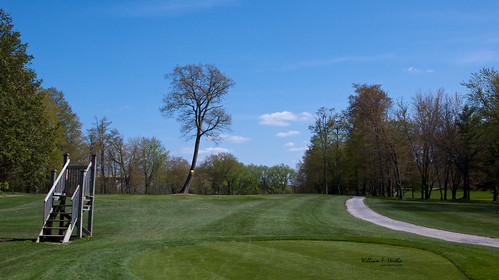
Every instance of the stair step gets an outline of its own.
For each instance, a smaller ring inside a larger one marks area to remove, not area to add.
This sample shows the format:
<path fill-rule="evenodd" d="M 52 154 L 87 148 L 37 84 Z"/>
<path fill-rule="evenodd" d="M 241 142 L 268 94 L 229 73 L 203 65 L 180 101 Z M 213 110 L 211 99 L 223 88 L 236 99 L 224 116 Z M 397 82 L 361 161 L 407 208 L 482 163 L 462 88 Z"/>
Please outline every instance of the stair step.
<path fill-rule="evenodd" d="M 64 215 L 70 215 L 73 213 L 63 212 L 56 212 L 53 214 Z"/>
<path fill-rule="evenodd" d="M 65 236 L 63 235 L 49 235 L 44 234 L 40 235 L 40 237 L 45 238 L 62 238 Z"/>
<path fill-rule="evenodd" d="M 45 226 L 44 229 L 48 229 L 53 230 L 62 229 L 66 230 L 64 229 L 68 229 L 68 227 L 49 227 Z"/>
<path fill-rule="evenodd" d="M 54 205 L 51 207 L 56 208 L 61 208 L 65 207 L 70 208 L 73 206 L 70 204 L 60 204 L 58 205 Z"/>
<path fill-rule="evenodd" d="M 71 222 L 70 220 L 64 219 L 48 219 L 47 222 L 57 223 L 58 222 Z"/>

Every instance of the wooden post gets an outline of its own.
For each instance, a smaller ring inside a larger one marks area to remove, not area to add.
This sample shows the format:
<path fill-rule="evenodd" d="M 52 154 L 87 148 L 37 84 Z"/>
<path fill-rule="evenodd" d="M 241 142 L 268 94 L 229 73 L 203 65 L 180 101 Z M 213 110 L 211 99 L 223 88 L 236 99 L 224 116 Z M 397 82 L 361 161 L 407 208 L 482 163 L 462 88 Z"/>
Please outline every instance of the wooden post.
<path fill-rule="evenodd" d="M 67 181 L 68 177 L 68 173 L 66 170 L 66 173 L 65 178 L 61 178 L 63 179 L 64 189 L 63 188 L 62 192 L 67 195 L 68 191 L 68 186 Z M 65 153 L 63 157 L 63 167 L 69 160 L 69 153 Z"/>
<path fill-rule="evenodd" d="M 90 202 L 90 207 L 88 217 L 88 226 L 87 228 L 90 234 L 88 235 L 92 236 L 93 232 L 93 220 L 94 208 L 95 190 L 96 160 L 96 156 L 94 153 L 91 157 L 91 161 L 92 167 L 90 171 L 90 184 L 89 188 Z"/>
<path fill-rule="evenodd" d="M 84 194 L 83 190 L 84 176 L 84 172 L 83 170 L 79 172 L 79 190 L 80 194 L 78 194 L 76 198 L 77 198 L 78 208 L 77 215 L 78 215 L 76 223 L 77 231 L 77 238 L 81 238 L 82 236 L 83 215 L 83 210 Z M 75 203 L 74 200 L 73 203 Z"/>
<path fill-rule="evenodd" d="M 55 169 L 51 171 L 51 182 L 50 187 L 52 187 L 57 177 L 57 169 L 56 171 Z"/>

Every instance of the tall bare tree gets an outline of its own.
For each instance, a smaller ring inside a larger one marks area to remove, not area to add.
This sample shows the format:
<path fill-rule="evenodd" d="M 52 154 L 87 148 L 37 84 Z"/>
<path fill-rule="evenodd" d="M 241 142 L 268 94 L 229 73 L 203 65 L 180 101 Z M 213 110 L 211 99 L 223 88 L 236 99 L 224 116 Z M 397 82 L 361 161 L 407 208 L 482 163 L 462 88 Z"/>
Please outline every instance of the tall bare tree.
<path fill-rule="evenodd" d="M 101 119 L 95 118 L 95 123 L 92 123 L 93 127 L 87 130 L 88 134 L 88 143 L 90 150 L 92 154 L 96 153 L 98 157 L 100 173 L 100 178 L 99 182 L 101 193 L 107 193 L 107 179 L 109 172 L 106 172 L 107 163 L 108 148 L 109 150 L 113 137 L 113 133 L 117 135 L 117 131 L 111 132 L 110 126 L 112 122 L 108 120 L 106 116 Z"/>
<path fill-rule="evenodd" d="M 169 94 L 165 95 L 163 101 L 164 105 L 160 107 L 160 112 L 166 117 L 175 117 L 182 125 L 181 130 L 186 138 L 195 138 L 194 150 L 190 170 L 181 192 L 188 193 L 196 165 L 201 138 L 204 136 L 216 141 L 221 132 L 230 129 L 231 121 L 231 116 L 225 112 L 223 104 L 224 97 L 229 93 L 229 89 L 235 85 L 235 82 L 223 73 L 212 64 L 201 64 L 197 65 L 176 66 L 172 73 L 165 75 L 165 78 L 171 79 L 171 85 Z"/>
<path fill-rule="evenodd" d="M 377 183 L 380 189 L 374 188 L 371 193 L 379 193 L 383 196 L 387 196 L 388 165 L 391 161 L 397 163 L 396 154 L 392 146 L 388 141 L 386 129 L 388 118 L 388 112 L 392 105 L 392 99 L 381 89 L 381 85 L 354 84 L 355 91 L 356 95 L 349 96 L 348 118 L 352 126 L 351 135 L 357 135 L 362 143 L 371 148 L 372 153 L 367 154 L 368 158 L 363 160 L 372 160 L 370 165 L 368 171 L 372 173 L 373 182 L 373 186 Z M 399 179 L 399 172 L 394 172 Z"/>

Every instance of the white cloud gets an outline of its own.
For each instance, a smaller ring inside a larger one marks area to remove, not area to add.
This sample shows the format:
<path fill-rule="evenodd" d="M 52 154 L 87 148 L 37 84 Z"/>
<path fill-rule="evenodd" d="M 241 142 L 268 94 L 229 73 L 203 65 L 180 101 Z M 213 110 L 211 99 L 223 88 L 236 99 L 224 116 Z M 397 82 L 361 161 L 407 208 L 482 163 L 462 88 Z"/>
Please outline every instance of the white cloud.
<path fill-rule="evenodd" d="M 295 143 L 291 142 L 289 142 L 284 145 L 287 147 L 294 147 L 295 145 Z"/>
<path fill-rule="evenodd" d="M 276 134 L 277 137 L 288 137 L 296 135 L 298 135 L 301 133 L 298 131 L 289 131 L 287 132 L 281 132 Z"/>
<path fill-rule="evenodd" d="M 289 151 L 294 152 L 303 152 L 307 150 L 308 150 L 308 146 L 304 146 L 302 147 L 293 147 L 289 149 Z"/>
<path fill-rule="evenodd" d="M 210 147 L 208 148 L 207 148 L 199 150 L 199 154 L 214 154 L 225 153 L 229 153 L 232 151 L 230 150 L 225 148 L 217 147 Z"/>
<path fill-rule="evenodd" d="M 381 60 L 387 60 L 396 57 L 392 54 L 384 54 L 376 56 L 351 56 L 339 57 L 327 59 L 320 59 L 304 61 L 286 65 L 283 68 L 283 70 L 294 70 L 304 68 L 308 68 L 334 65 L 339 63 L 348 62 L 365 62 Z"/>
<path fill-rule="evenodd" d="M 251 139 L 251 138 L 240 136 L 222 134 L 221 136 L 220 134 L 220 138 L 231 142 L 234 143 L 238 144 L 250 141 Z"/>
<path fill-rule="evenodd" d="M 405 69 L 403 70 L 406 71 L 410 73 L 422 73 L 420 72 L 432 73 L 436 71 L 433 69 L 428 69 L 424 70 L 416 68 L 412 66 Z"/>
<path fill-rule="evenodd" d="M 258 123 L 262 125 L 281 126 L 289 126 L 291 121 L 307 121 L 313 119 L 313 115 L 311 113 L 305 112 L 298 114 L 293 113 L 288 111 L 285 111 L 281 112 L 277 112 L 269 114 L 264 114 L 258 117 L 262 120 Z"/>
<path fill-rule="evenodd" d="M 217 147 L 208 147 L 210 148 L 200 149 L 198 153 L 201 154 L 216 154 L 224 152 L 233 152 L 230 150 L 225 148 Z M 192 155 L 194 151 L 193 147 L 182 147 L 180 151 L 181 154 L 190 155 Z"/>
<path fill-rule="evenodd" d="M 420 73 L 421 71 L 421 70 L 411 66 L 412 67 L 407 68 L 406 71 L 412 73 Z"/>

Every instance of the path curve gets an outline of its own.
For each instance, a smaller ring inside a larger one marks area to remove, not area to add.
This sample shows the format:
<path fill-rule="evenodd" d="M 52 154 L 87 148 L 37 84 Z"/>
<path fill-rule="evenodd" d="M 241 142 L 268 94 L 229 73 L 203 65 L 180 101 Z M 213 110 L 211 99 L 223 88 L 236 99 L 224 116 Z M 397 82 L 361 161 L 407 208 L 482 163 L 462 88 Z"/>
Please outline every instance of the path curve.
<path fill-rule="evenodd" d="M 377 213 L 367 206 L 364 202 L 365 197 L 354 197 L 347 200 L 346 203 L 347 211 L 353 216 L 360 219 L 394 230 L 407 232 L 429 237 L 436 238 L 452 242 L 464 243 L 494 247 L 499 248 L 499 239 L 459 233 L 424 227 L 392 219 Z"/>

